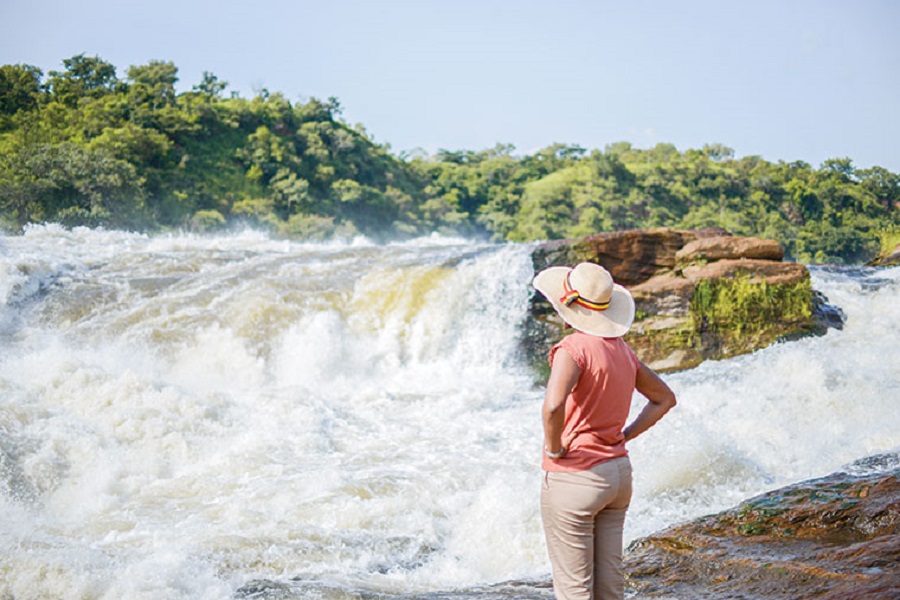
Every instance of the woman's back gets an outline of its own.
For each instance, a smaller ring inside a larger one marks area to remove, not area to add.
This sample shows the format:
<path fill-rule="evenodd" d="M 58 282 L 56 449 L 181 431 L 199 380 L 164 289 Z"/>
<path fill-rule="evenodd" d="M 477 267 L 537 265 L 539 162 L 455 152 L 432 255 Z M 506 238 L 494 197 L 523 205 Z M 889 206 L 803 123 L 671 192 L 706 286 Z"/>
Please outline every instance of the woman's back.
<path fill-rule="evenodd" d="M 578 381 L 566 401 L 565 412 L 566 429 L 563 436 L 578 431 L 565 456 L 555 461 L 544 458 L 543 469 L 554 471 L 576 471 L 585 470 L 605 460 L 627 455 L 622 431 L 628 416 L 640 361 L 622 338 L 607 338 L 576 332 L 565 338 L 551 350 L 551 366 L 558 350 L 563 349 L 575 362 L 581 371 Z"/>

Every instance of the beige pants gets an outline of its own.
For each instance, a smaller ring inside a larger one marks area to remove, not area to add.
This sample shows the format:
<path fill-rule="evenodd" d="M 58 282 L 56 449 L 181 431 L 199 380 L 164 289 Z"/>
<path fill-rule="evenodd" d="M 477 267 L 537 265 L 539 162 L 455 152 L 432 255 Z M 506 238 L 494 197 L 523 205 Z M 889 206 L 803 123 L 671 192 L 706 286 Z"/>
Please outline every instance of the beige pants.
<path fill-rule="evenodd" d="M 553 585 L 557 600 L 600 600 L 624 598 L 624 575 L 622 567 L 622 543 L 624 519 L 632 494 L 632 471 L 628 457 L 620 457 L 600 464 L 587 471 L 569 473 L 545 472 L 541 495 L 541 513 L 553 575 Z"/>

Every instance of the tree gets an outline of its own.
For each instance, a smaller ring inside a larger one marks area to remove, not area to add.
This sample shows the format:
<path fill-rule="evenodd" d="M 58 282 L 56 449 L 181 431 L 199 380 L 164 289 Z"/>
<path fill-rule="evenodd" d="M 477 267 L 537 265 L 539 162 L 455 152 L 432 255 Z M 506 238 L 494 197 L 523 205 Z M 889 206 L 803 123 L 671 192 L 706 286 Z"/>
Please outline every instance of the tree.
<path fill-rule="evenodd" d="M 841 226 L 836 227 L 826 222 L 816 222 L 807 225 L 799 231 L 796 243 L 798 258 L 804 262 L 825 263 L 856 263 L 865 261 L 872 258 L 877 253 L 879 244 L 878 239 L 874 236 L 869 236 L 853 228 Z"/>
<path fill-rule="evenodd" d="M 283 138 L 275 134 L 267 127 L 263 125 L 257 128 L 255 132 L 248 136 L 246 145 L 240 153 L 240 157 L 248 167 L 247 177 L 253 180 L 257 180 L 264 184 L 268 183 L 282 167 L 295 167 L 299 160 L 292 146 Z"/>
<path fill-rule="evenodd" d="M 172 62 L 156 61 L 128 68 L 126 81 L 118 80 L 112 64 L 81 54 L 63 61 L 65 70 L 51 72 L 44 86 L 41 71 L 28 65 L 0 66 L 0 221 L 14 225 L 51 220 L 77 225 L 213 227 L 241 220 L 286 235 L 413 235 L 435 230 L 467 235 L 489 233 L 497 240 L 531 240 L 652 226 L 721 226 L 735 234 L 774 237 L 800 260 L 862 260 L 878 237 L 893 240 L 900 228 L 900 176 L 883 168 L 856 169 L 849 158 L 828 159 L 816 170 L 805 162 L 770 163 L 759 157 L 735 158 L 733 150 L 719 143 L 682 151 L 667 143 L 643 151 L 624 141 L 590 152 L 578 145 L 557 144 L 517 157 L 511 144 L 479 150 L 442 150 L 433 156 L 397 158 L 387 145 L 376 144 L 361 126 L 348 126 L 336 97 L 292 103 L 282 93 L 260 90 L 253 98 L 222 97 L 226 84 L 208 71 L 191 91 L 177 93 L 178 70 Z"/>
<path fill-rule="evenodd" d="M 132 66 L 128 69 L 128 78 L 130 82 L 129 97 L 134 107 L 146 110 L 157 110 L 167 106 L 174 106 L 176 98 L 177 67 L 171 62 L 153 60 L 146 65 Z"/>
<path fill-rule="evenodd" d="M 46 191 L 52 187 L 52 183 L 38 174 L 31 166 L 31 149 L 21 148 L 14 152 L 0 152 L 0 208 L 3 224 L 20 228 L 31 222 L 38 222 L 44 218 L 45 212 L 43 203 Z"/>
<path fill-rule="evenodd" d="M 124 160 L 139 168 L 162 168 L 167 166 L 167 156 L 172 148 L 172 142 L 163 134 L 155 130 L 141 127 L 128 122 L 124 126 L 114 128 L 110 127 L 103 130 L 101 134 L 89 142 L 88 147 L 93 150 L 103 150 L 113 157 Z"/>
<path fill-rule="evenodd" d="M 115 227 L 126 227 L 141 223 L 144 197 L 142 182 L 133 166 L 102 151 L 91 151 L 72 143 L 24 147 L 10 160 L 6 160 L 0 167 L 0 197 L 13 220 L 20 226 L 36 218 L 60 222 L 69 225 L 109 225 Z"/>
<path fill-rule="evenodd" d="M 0 66 L 0 115 L 15 115 L 19 110 L 29 111 L 37 107 L 41 96 L 41 85 L 42 71 L 36 67 L 23 64 L 17 65 L 6 65 Z"/>
<path fill-rule="evenodd" d="M 227 87 L 228 83 L 224 81 L 220 81 L 215 75 L 207 71 L 204 70 L 200 84 L 196 85 L 193 89 L 199 92 L 209 100 L 218 99 L 223 91 Z"/>
<path fill-rule="evenodd" d="M 116 76 L 116 70 L 113 65 L 97 57 L 86 57 L 83 53 L 63 60 L 65 71 L 50 71 L 47 86 L 52 97 L 56 100 L 69 106 L 76 106 L 81 98 L 96 98 L 114 91 L 119 82 Z"/>
<path fill-rule="evenodd" d="M 281 167 L 272 179 L 269 186 L 273 202 L 273 206 L 279 216 L 283 219 L 287 219 L 291 215 L 301 210 L 308 212 L 313 212 L 309 197 L 309 183 L 286 168 Z"/>
<path fill-rule="evenodd" d="M 891 172 L 878 166 L 869 169 L 857 171 L 862 187 L 871 194 L 887 215 L 897 215 L 900 208 L 900 175 Z"/>

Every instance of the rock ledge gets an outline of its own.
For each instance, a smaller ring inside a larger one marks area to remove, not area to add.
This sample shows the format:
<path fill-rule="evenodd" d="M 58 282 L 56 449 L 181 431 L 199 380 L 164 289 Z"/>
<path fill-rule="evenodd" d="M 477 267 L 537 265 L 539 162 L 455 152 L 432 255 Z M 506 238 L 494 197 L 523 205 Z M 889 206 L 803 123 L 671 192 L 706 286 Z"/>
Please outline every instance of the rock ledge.
<path fill-rule="evenodd" d="M 662 372 L 690 368 L 707 359 L 719 359 L 753 351 L 779 340 L 823 333 L 830 326 L 841 326 L 840 319 L 826 321 L 825 299 L 811 290 L 809 271 L 801 264 L 783 261 L 784 250 L 777 242 L 765 239 L 733 236 L 722 230 L 684 230 L 660 228 L 595 234 L 575 240 L 558 240 L 537 245 L 532 255 L 535 272 L 552 265 L 572 265 L 585 261 L 598 263 L 608 269 L 616 281 L 628 287 L 635 298 L 637 313 L 633 329 L 625 338 L 645 363 Z M 536 293 L 532 300 L 531 317 L 525 325 L 524 346 L 534 365 L 542 369 L 549 347 L 563 335 L 563 325 L 548 302 Z"/>
<path fill-rule="evenodd" d="M 662 531 L 632 543 L 626 553 L 625 566 L 630 588 L 642 598 L 697 599 L 727 598 L 742 599 L 774 599 L 817 598 L 827 599 L 900 598 L 900 467 L 896 453 L 872 457 L 850 467 L 849 471 L 789 486 L 748 500 L 736 508 Z M 866 463 L 887 468 L 865 473 Z"/>

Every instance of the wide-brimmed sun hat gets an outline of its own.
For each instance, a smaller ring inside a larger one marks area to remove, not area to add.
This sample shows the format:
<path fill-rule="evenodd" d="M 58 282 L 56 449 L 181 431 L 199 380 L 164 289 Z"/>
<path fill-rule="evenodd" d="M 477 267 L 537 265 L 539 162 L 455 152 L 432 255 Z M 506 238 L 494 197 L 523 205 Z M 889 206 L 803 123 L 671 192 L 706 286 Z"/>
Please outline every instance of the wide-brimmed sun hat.
<path fill-rule="evenodd" d="M 607 270 L 601 266 L 593 263 L 583 262 L 573 268 L 557 266 L 548 268 L 538 273 L 533 282 L 533 286 L 547 298 L 564 321 L 578 331 L 602 337 L 619 337 L 627 333 L 634 319 L 635 309 L 634 301 L 629 291 L 615 282 Z"/>

